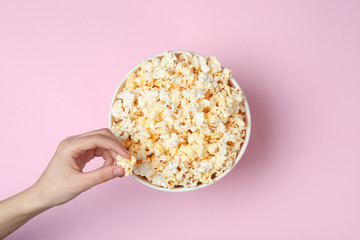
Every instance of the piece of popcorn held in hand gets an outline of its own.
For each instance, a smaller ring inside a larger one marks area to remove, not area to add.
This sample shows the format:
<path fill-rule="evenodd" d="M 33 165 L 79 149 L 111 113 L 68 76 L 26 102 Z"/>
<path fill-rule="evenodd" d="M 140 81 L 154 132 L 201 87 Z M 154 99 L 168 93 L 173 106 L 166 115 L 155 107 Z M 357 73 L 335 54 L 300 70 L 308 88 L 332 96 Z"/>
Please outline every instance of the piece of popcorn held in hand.
<path fill-rule="evenodd" d="M 124 158 L 119 155 L 118 155 L 116 159 L 116 165 L 122 166 L 124 168 L 125 172 L 125 176 L 127 176 L 132 175 L 134 167 L 136 163 L 136 158 L 133 156 L 129 159 Z"/>

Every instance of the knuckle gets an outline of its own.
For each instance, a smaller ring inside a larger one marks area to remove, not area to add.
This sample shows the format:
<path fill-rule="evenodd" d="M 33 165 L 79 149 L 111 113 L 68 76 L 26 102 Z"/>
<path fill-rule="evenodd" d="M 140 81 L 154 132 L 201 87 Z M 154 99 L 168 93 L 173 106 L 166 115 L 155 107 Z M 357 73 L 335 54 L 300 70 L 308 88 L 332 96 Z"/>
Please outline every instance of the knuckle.
<path fill-rule="evenodd" d="M 91 135 L 93 136 L 91 137 L 95 140 L 102 139 L 104 139 L 104 135 L 98 133 L 98 134 Z"/>
<path fill-rule="evenodd" d="M 70 149 L 71 143 L 70 144 L 71 140 L 70 139 L 66 139 L 62 141 L 61 141 L 58 146 L 57 151 L 65 153 L 71 150 L 68 149 Z"/>
<path fill-rule="evenodd" d="M 74 138 L 74 136 L 70 136 L 64 139 L 65 140 L 70 140 Z"/>
<path fill-rule="evenodd" d="M 63 140 L 59 143 L 59 148 L 65 148 L 69 145 L 70 139 L 71 138 L 67 138 Z"/>
<path fill-rule="evenodd" d="M 107 134 L 111 133 L 111 131 L 107 128 L 102 128 L 101 131 Z"/>

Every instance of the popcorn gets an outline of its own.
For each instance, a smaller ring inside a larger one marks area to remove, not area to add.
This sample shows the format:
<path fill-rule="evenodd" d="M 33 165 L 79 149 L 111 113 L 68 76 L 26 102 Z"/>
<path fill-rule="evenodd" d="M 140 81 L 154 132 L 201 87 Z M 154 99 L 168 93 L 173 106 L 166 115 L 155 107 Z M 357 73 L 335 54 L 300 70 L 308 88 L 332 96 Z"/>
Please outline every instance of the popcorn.
<path fill-rule="evenodd" d="M 123 167 L 125 171 L 125 175 L 127 176 L 132 175 L 134 166 L 135 166 L 136 162 L 136 158 L 133 156 L 132 155 L 130 159 L 126 159 L 118 155 L 116 159 L 116 164 L 119 165 Z"/>
<path fill-rule="evenodd" d="M 233 166 L 236 157 L 245 139 L 246 127 L 244 97 L 240 89 L 230 86 L 231 70 L 222 67 L 216 56 L 205 57 L 186 52 L 179 54 L 166 51 L 163 57 L 154 57 L 141 63 L 139 68 L 128 76 L 125 86 L 118 94 L 111 109 L 111 113 L 114 118 L 111 130 L 124 144 L 124 145 L 133 156 L 129 161 L 118 156 L 116 164 L 123 166 L 127 175 L 134 174 L 145 177 L 148 181 L 155 185 L 170 189 L 177 186 L 188 187 L 194 187 L 200 184 L 212 183 L 214 178 Z"/>
<path fill-rule="evenodd" d="M 180 143 L 181 142 L 181 138 L 178 137 L 176 133 L 172 133 L 170 138 L 165 141 L 164 142 L 165 145 L 168 149 L 171 148 L 177 147 Z"/>

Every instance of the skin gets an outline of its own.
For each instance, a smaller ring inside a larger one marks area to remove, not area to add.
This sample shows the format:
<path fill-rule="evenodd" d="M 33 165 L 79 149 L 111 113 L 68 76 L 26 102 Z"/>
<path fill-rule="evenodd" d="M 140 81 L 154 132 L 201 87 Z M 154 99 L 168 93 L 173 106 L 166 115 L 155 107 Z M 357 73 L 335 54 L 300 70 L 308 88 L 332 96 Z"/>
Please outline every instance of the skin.
<path fill-rule="evenodd" d="M 130 158 L 130 155 L 113 134 L 107 129 L 101 129 L 78 135 L 69 137 L 60 143 L 53 157 L 45 170 L 36 183 L 24 191 L 14 196 L 0 202 L 0 239 L 4 238 L 20 227 L 32 218 L 48 209 L 65 203 L 71 200 L 83 192 L 99 184 L 115 178 L 124 176 L 124 168 L 113 164 L 118 154 L 125 158 Z M 101 157 L 105 160 L 103 167 L 97 169 L 89 172 L 83 172 L 85 165 L 95 157 Z"/>

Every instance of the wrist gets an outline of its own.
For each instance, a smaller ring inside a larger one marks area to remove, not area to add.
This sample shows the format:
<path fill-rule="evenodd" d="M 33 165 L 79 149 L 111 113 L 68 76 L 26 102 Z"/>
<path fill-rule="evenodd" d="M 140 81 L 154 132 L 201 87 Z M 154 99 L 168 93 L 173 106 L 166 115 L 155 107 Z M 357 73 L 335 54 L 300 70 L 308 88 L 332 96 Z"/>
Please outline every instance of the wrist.
<path fill-rule="evenodd" d="M 0 202 L 0 239 L 4 238 L 20 227 L 32 218 L 44 211 L 50 207 L 43 202 L 40 195 L 39 196 L 38 191 L 35 187 L 31 187 L 14 196 L 4 200 Z"/>
<path fill-rule="evenodd" d="M 41 190 L 35 185 L 33 185 L 27 189 L 23 192 L 24 196 L 24 201 L 23 199 L 24 205 L 23 204 L 24 210 L 24 212 L 30 215 L 36 215 L 52 207 L 52 205 L 46 201 L 46 199 L 43 195 Z"/>

